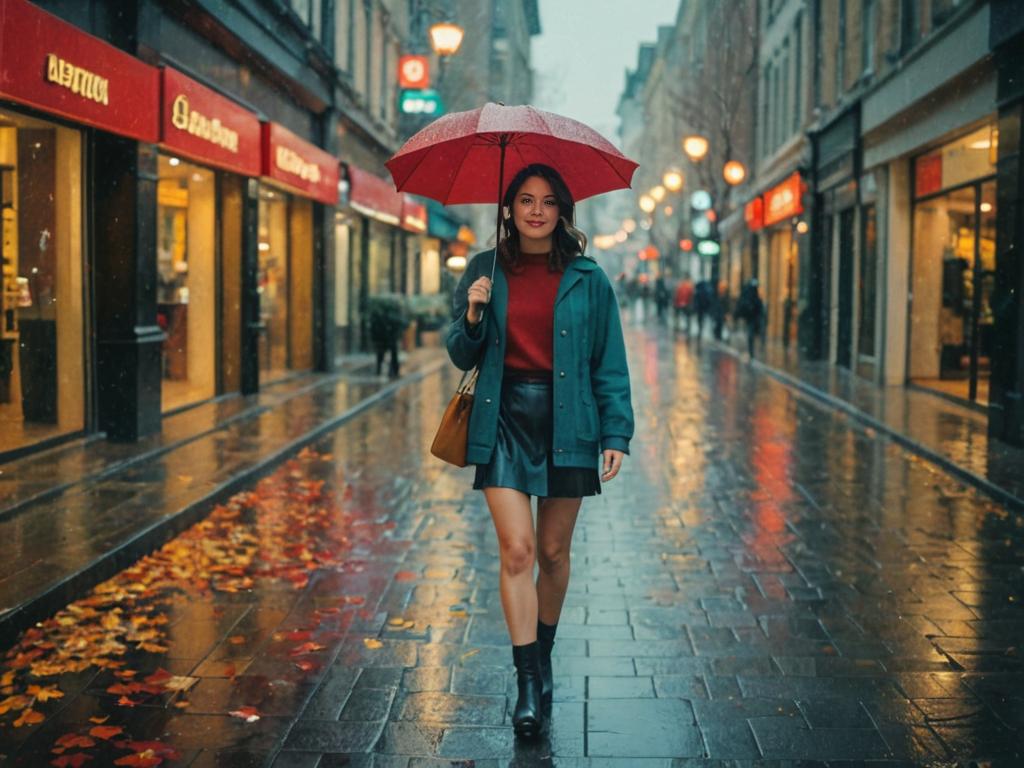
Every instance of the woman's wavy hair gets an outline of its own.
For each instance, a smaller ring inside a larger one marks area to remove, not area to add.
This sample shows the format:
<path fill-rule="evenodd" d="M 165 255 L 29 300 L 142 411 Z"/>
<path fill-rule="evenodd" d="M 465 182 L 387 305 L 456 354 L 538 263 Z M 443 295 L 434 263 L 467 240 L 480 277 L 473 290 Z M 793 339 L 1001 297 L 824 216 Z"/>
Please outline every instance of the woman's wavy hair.
<path fill-rule="evenodd" d="M 548 182 L 551 187 L 559 208 L 559 219 L 552 234 L 552 251 L 549 258 L 549 269 L 562 272 L 575 257 L 584 255 L 587 244 L 587 236 L 573 225 L 575 204 L 568 187 L 558 172 L 550 166 L 543 164 L 531 164 L 519 171 L 508 186 L 502 201 L 502 215 L 506 209 L 511 211 L 515 199 L 526 180 L 533 177 L 538 177 Z M 520 237 L 512 216 L 502 216 L 503 236 L 497 249 L 499 262 L 505 268 L 517 269 L 521 264 Z"/>

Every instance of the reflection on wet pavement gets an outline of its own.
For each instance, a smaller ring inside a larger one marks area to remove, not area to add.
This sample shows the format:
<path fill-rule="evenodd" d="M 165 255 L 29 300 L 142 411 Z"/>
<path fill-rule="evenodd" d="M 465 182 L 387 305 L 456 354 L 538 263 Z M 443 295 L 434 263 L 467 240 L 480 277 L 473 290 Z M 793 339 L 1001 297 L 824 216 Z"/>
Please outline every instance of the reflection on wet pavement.
<path fill-rule="evenodd" d="M 453 372 L 429 375 L 327 436 L 316 447 L 170 544 L 22 639 L 5 657 L 0 723 L 0 750 L 13 765 L 40 765 L 77 754 L 97 755 L 93 766 L 135 755 L 172 765 L 426 765 L 412 758 L 434 758 L 442 765 L 669 765 L 669 758 L 847 761 L 1021 760 L 1024 682 L 1017 646 L 1024 624 L 1019 603 L 1024 572 L 1020 519 L 878 436 L 816 406 L 727 354 L 674 343 L 654 330 L 628 329 L 638 433 L 622 474 L 584 507 L 573 548 L 573 579 L 555 645 L 556 697 L 549 731 L 537 745 L 514 745 L 509 722 L 511 659 L 497 591 L 497 549 L 481 495 L 470 490 L 471 470 L 449 469 L 426 451 L 455 381 Z M 90 733 L 96 728 L 122 729 L 106 739 Z M 14 724 L 31 709 L 43 721 Z"/>

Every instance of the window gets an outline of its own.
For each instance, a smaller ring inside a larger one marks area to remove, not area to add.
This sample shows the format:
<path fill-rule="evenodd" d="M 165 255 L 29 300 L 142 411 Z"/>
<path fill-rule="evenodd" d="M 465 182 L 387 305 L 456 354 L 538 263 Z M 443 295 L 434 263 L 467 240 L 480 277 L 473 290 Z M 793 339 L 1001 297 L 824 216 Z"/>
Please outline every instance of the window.
<path fill-rule="evenodd" d="M 795 63 L 794 76 L 792 132 L 795 133 L 799 131 L 802 120 L 802 87 L 802 14 L 798 13 L 796 17 L 794 32 L 794 49 Z"/>
<path fill-rule="evenodd" d="M 845 78 L 846 38 L 847 15 L 846 10 L 846 0 L 839 0 L 838 13 L 837 50 L 836 58 L 835 81 L 835 97 L 834 101 L 838 102 L 845 89 Z"/>
<path fill-rule="evenodd" d="M 877 11 L 877 0 L 863 0 L 862 19 L 862 31 L 861 48 L 862 70 L 864 74 L 873 74 L 876 47 Z"/>
<path fill-rule="evenodd" d="M 292 9 L 298 17 L 302 24 L 308 28 L 312 37 L 318 40 L 322 40 L 322 0 L 290 0 L 290 4 Z"/>
<path fill-rule="evenodd" d="M 964 0 L 932 0 L 931 15 L 931 25 L 932 31 L 942 25 L 952 17 L 958 8 L 964 5 Z"/>
<path fill-rule="evenodd" d="M 901 0 L 900 9 L 900 48 L 902 53 L 909 51 L 919 41 L 921 33 L 920 18 L 918 4 L 920 0 Z"/>
<path fill-rule="evenodd" d="M 771 85 L 770 67 L 766 66 L 763 71 L 763 78 L 761 96 L 761 118 L 760 122 L 761 144 L 761 157 L 767 157 L 770 152 L 770 123 Z"/>

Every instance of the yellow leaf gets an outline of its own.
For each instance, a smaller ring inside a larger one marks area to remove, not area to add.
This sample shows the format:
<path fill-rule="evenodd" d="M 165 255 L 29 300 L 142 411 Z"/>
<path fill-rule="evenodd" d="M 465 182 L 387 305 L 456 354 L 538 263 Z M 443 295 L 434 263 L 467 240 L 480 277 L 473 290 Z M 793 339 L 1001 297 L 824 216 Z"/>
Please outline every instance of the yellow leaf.
<path fill-rule="evenodd" d="M 384 646 L 381 641 L 374 638 L 364 638 L 364 645 L 369 649 L 378 649 Z"/>
<path fill-rule="evenodd" d="M 139 644 L 139 648 L 146 651 L 153 653 L 166 653 L 168 650 L 168 648 L 154 643 L 144 642 Z"/>
<path fill-rule="evenodd" d="M 27 691 L 28 695 L 33 696 L 40 702 L 44 702 L 52 699 L 64 697 L 64 693 L 55 686 L 43 687 L 35 685 L 30 685 Z"/>
<path fill-rule="evenodd" d="M 30 708 L 24 710 L 19 718 L 14 721 L 14 727 L 20 727 L 26 725 L 33 725 L 43 722 L 45 718 L 42 714 Z"/>
<path fill-rule="evenodd" d="M 90 722 L 98 725 L 102 725 L 108 720 L 109 720 L 110 715 L 102 717 L 89 717 Z"/>
<path fill-rule="evenodd" d="M 401 626 L 405 623 L 405 619 L 401 617 L 397 617 L 389 620 L 389 625 L 394 626 Z"/>
<path fill-rule="evenodd" d="M 174 676 L 164 682 L 163 685 L 167 690 L 178 691 L 187 691 L 198 682 L 199 678 L 186 676 Z"/>

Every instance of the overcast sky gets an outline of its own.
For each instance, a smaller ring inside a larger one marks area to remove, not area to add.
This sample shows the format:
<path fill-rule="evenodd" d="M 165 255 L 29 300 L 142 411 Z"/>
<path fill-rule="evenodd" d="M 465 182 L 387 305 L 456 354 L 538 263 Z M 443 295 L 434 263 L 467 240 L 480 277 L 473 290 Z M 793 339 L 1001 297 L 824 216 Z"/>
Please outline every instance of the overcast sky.
<path fill-rule="evenodd" d="M 626 68 L 635 69 L 639 43 L 656 41 L 657 26 L 674 23 L 679 0 L 539 0 L 542 33 L 533 39 L 531 54 L 535 74 L 534 105 L 579 120 L 600 131 L 617 144 L 618 119 L 614 110 L 624 87 Z"/>

